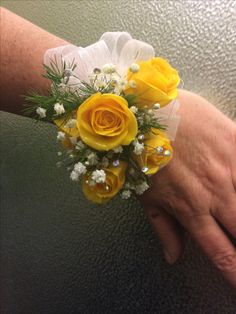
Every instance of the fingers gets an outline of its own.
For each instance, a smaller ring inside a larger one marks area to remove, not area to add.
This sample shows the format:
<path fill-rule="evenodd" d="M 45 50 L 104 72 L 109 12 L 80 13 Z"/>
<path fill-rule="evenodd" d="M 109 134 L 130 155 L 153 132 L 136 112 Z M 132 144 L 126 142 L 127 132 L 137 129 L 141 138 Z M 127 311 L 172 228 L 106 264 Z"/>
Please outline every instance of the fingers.
<path fill-rule="evenodd" d="M 150 221 L 153 226 L 155 231 L 163 246 L 164 254 L 166 260 L 169 264 L 173 264 L 180 256 L 182 253 L 184 248 L 184 244 L 183 237 L 177 227 L 177 222 L 167 213 L 161 210 L 158 210 L 154 207 L 146 208 L 148 217 Z"/>
<path fill-rule="evenodd" d="M 215 218 L 217 218 L 219 222 L 223 224 L 226 229 L 230 232 L 232 236 L 236 239 L 236 196 L 235 198 L 235 202 L 233 201 L 227 206 L 224 209 L 215 211 L 213 214 Z"/>
<path fill-rule="evenodd" d="M 223 275 L 232 285 L 236 290 L 236 251 L 233 245 L 226 236 L 213 217 L 209 215 L 202 215 L 200 216 L 191 217 L 185 225 L 185 226 L 196 241 L 200 246 L 205 253 L 211 260 L 220 271 Z"/>

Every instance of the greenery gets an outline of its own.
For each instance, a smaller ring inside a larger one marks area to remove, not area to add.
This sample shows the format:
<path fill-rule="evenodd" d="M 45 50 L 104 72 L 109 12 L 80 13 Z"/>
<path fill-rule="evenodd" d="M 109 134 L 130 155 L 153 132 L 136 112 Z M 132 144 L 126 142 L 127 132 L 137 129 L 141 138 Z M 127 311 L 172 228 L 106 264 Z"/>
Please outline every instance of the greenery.
<path fill-rule="evenodd" d="M 114 93 L 115 91 L 114 81 L 108 81 L 105 79 L 102 86 L 98 88 L 96 85 L 99 73 L 94 73 L 94 76 L 90 83 L 84 81 L 80 81 L 73 72 L 76 67 L 74 60 L 68 65 L 62 58 L 58 61 L 55 56 L 54 59 L 50 59 L 50 67 L 44 64 L 45 74 L 42 75 L 51 81 L 51 88 L 47 91 L 47 95 L 42 95 L 36 91 L 32 90 L 24 97 L 26 102 L 23 113 L 36 119 L 40 119 L 46 121 L 51 121 L 62 118 L 64 125 L 70 117 L 72 112 L 76 110 L 86 99 L 97 92 L 106 93 Z M 148 114 L 148 109 L 139 109 L 136 115 L 139 126 L 140 133 L 144 134 L 148 132 L 153 128 L 164 130 L 167 128 L 153 115 Z M 123 92 L 121 92 L 121 96 L 127 100 L 129 107 L 135 106 L 138 95 L 129 94 L 127 95 Z M 59 115 L 55 113 L 54 106 L 56 103 L 63 104 L 66 113 Z M 46 117 L 41 119 L 36 112 L 38 106 L 46 110 Z M 75 89 L 72 84 L 67 84 L 71 76 L 79 81 Z"/>
<path fill-rule="evenodd" d="M 100 88 L 95 88 L 96 80 L 97 76 L 95 75 L 94 81 L 90 84 L 84 81 L 79 81 L 78 77 L 73 74 L 72 76 L 76 79 L 78 79 L 79 84 L 75 90 L 72 83 L 69 87 L 67 84 L 69 80 L 68 69 L 71 72 L 73 72 L 76 67 L 73 61 L 66 69 L 66 64 L 63 60 L 60 68 L 56 59 L 54 60 L 50 59 L 50 67 L 44 64 L 44 68 L 46 73 L 42 76 L 48 79 L 52 82 L 51 89 L 47 91 L 47 95 L 42 95 L 37 91 L 33 90 L 29 91 L 28 95 L 22 95 L 26 102 L 24 105 L 23 113 L 32 117 L 39 120 L 39 117 L 36 112 L 36 108 L 40 107 L 47 110 L 47 114 L 45 118 L 40 118 L 41 119 L 47 121 L 52 121 L 58 118 L 67 118 L 70 113 L 76 109 L 89 97 L 94 94 L 98 92 L 105 93 L 114 93 L 114 86 L 112 82 L 105 82 L 104 86 Z M 60 115 L 56 114 L 54 110 L 54 105 L 56 102 L 64 105 L 65 113 Z"/>

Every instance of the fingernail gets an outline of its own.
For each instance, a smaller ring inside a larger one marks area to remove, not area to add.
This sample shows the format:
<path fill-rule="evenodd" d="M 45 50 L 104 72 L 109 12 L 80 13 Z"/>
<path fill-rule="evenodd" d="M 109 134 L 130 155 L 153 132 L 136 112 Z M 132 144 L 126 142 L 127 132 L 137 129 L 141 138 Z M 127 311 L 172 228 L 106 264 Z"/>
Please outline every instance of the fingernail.
<path fill-rule="evenodd" d="M 167 262 L 168 263 L 172 265 L 173 264 L 174 264 L 177 259 L 178 258 L 174 258 L 165 248 L 164 250 L 164 255 L 165 259 Z"/>

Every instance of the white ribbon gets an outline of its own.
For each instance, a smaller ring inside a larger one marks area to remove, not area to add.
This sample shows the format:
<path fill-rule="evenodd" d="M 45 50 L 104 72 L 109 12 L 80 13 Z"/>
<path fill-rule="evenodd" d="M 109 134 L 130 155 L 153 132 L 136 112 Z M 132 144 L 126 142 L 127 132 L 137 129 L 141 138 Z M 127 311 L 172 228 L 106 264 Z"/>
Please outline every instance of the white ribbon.
<path fill-rule="evenodd" d="M 178 99 L 174 100 L 167 105 L 156 111 L 156 117 L 160 119 L 160 123 L 166 126 L 167 128 L 165 131 L 165 132 L 171 141 L 174 141 L 177 131 L 180 120 L 180 115 L 177 114 L 178 110 L 180 105 Z"/>

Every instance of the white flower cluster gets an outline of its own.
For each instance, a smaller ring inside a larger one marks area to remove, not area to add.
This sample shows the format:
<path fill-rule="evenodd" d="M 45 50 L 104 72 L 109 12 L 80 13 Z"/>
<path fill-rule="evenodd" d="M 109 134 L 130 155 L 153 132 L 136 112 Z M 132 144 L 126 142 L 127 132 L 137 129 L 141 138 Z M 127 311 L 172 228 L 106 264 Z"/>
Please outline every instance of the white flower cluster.
<path fill-rule="evenodd" d="M 72 181 L 78 181 L 80 176 L 86 173 L 87 171 L 86 166 L 84 165 L 80 162 L 79 162 L 75 164 L 74 167 L 73 171 L 71 172 L 70 177 Z"/>
<path fill-rule="evenodd" d="M 92 176 L 91 177 L 94 182 L 99 183 L 105 183 L 106 179 L 106 175 L 105 171 L 101 169 L 102 170 L 96 170 L 92 172 Z"/>
<path fill-rule="evenodd" d="M 128 199 L 130 198 L 132 194 L 132 190 L 138 195 L 140 195 L 144 193 L 149 187 L 149 186 L 146 181 L 141 181 L 143 182 L 139 182 L 136 186 L 135 184 L 131 184 L 128 182 L 126 182 L 124 188 L 120 194 L 121 198 L 124 199 Z"/>
<path fill-rule="evenodd" d="M 36 112 L 39 116 L 41 118 L 45 118 L 46 116 L 46 109 L 42 108 L 43 107 L 38 107 L 36 110 Z"/>
<path fill-rule="evenodd" d="M 126 87 L 128 83 L 126 79 L 121 79 L 123 78 L 117 80 L 117 85 L 115 91 L 119 94 L 124 90 L 125 90 Z"/>
<path fill-rule="evenodd" d="M 58 131 L 57 134 L 57 139 L 58 141 L 62 141 L 65 140 L 66 136 L 66 134 L 64 132 L 60 131 Z M 72 136 L 70 137 L 68 137 L 68 138 L 72 145 L 76 145 L 77 143 L 77 138 Z"/>
<path fill-rule="evenodd" d="M 117 71 L 116 70 L 116 69 L 114 64 L 110 63 L 103 65 L 102 70 L 103 73 L 106 74 L 111 74 Z"/>
<path fill-rule="evenodd" d="M 136 155 L 141 155 L 144 149 L 144 143 L 141 143 L 137 140 L 136 139 L 133 143 L 134 147 L 134 150 L 133 150 Z"/>
<path fill-rule="evenodd" d="M 77 123 L 77 120 L 75 119 L 69 119 L 67 123 L 65 125 L 66 128 L 72 128 L 76 127 Z"/>
<path fill-rule="evenodd" d="M 59 115 L 65 113 L 65 109 L 63 105 L 58 103 L 57 102 L 54 106 L 54 109 L 57 115 L 58 114 Z"/>
<path fill-rule="evenodd" d="M 80 162 L 79 162 L 75 164 L 74 167 L 74 171 L 75 171 L 80 175 L 85 174 L 87 171 L 85 166 Z"/>
<path fill-rule="evenodd" d="M 75 146 L 75 149 L 79 151 L 85 148 L 85 144 L 81 141 L 78 141 Z"/>
<path fill-rule="evenodd" d="M 131 192 L 130 190 L 123 190 L 121 194 L 121 198 L 124 199 L 129 199 L 130 198 L 132 193 Z"/>
<path fill-rule="evenodd" d="M 123 151 L 123 147 L 121 146 L 119 146 L 113 149 L 114 153 L 122 153 Z"/>
<path fill-rule="evenodd" d="M 138 111 L 138 108 L 135 106 L 131 106 L 130 108 L 131 112 L 133 112 L 135 115 Z"/>
<path fill-rule="evenodd" d="M 103 89 L 107 87 L 113 87 L 113 90 L 115 94 L 120 95 L 123 90 L 129 85 L 130 87 L 135 88 L 137 84 L 133 81 L 128 82 L 125 77 L 121 77 L 118 73 L 114 64 L 110 63 L 106 64 L 104 64 L 101 69 L 97 68 L 94 69 L 92 74 L 89 75 L 90 82 L 97 91 L 101 91 L 101 89 Z"/>
<path fill-rule="evenodd" d="M 88 157 L 87 155 L 87 160 L 88 164 L 92 166 L 97 165 L 99 160 L 97 154 L 93 152 L 91 153 L 89 153 Z"/>
<path fill-rule="evenodd" d="M 138 195 L 139 195 L 143 194 L 149 187 L 149 186 L 146 181 L 143 181 L 143 182 L 137 185 L 136 184 L 135 191 Z"/>
<path fill-rule="evenodd" d="M 57 140 L 62 141 L 65 139 L 65 133 L 61 131 L 58 131 L 57 136 Z"/>

